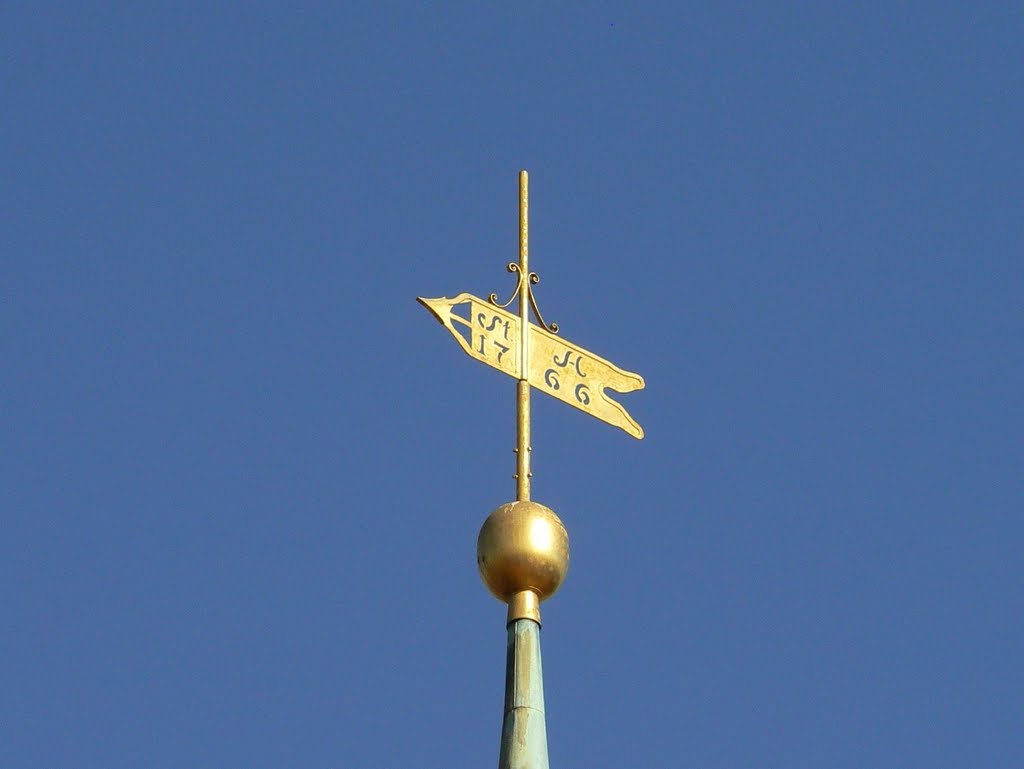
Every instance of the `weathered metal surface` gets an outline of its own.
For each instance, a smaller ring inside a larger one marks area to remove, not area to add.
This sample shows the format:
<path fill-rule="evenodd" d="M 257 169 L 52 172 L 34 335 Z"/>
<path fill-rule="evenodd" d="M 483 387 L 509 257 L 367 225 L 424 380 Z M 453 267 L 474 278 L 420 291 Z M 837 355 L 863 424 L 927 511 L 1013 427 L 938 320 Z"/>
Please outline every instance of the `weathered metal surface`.
<path fill-rule="evenodd" d="M 504 717 L 498 769 L 548 769 L 548 761 L 540 641 L 540 626 L 531 619 L 521 619 L 508 624 L 508 638 Z"/>
<path fill-rule="evenodd" d="M 541 622 L 540 606 L 541 598 L 532 590 L 528 589 L 513 593 L 508 600 L 507 622 L 512 622 L 519 619 L 531 619 L 539 623 Z"/>

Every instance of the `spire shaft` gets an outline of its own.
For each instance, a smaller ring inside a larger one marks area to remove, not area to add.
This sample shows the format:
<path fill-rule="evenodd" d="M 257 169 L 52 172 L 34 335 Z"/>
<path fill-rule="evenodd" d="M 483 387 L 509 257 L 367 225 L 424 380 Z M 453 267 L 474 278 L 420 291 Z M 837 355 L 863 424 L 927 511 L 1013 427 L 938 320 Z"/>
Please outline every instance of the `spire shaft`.
<path fill-rule="evenodd" d="M 540 640 L 540 626 L 532 619 L 520 619 L 509 623 L 504 716 L 498 769 L 549 769 L 545 719 Z"/>
<path fill-rule="evenodd" d="M 530 275 L 528 261 L 528 173 L 523 169 L 519 176 L 519 272 L 520 288 L 519 292 L 520 340 L 520 379 L 517 383 L 517 470 L 516 474 L 517 488 L 517 501 L 530 501 L 531 485 L 530 456 L 530 385 L 528 381 L 528 361 Z"/>

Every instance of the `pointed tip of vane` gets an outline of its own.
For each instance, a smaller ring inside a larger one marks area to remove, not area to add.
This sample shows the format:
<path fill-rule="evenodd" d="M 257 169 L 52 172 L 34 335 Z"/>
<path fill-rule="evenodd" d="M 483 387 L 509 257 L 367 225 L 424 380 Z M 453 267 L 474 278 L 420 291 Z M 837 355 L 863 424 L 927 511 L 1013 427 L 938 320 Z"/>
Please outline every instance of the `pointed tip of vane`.
<path fill-rule="evenodd" d="M 417 302 L 429 310 L 442 325 L 444 325 L 444 320 L 438 306 L 442 300 L 440 299 L 432 299 L 421 297 L 417 297 Z"/>

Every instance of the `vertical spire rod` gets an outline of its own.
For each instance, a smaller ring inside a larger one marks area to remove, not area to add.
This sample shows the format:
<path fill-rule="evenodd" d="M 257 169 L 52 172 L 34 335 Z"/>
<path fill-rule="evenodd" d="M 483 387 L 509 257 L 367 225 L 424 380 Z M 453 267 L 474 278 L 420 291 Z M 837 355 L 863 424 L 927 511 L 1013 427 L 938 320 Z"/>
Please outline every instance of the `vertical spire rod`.
<path fill-rule="evenodd" d="M 529 293 L 531 289 L 528 259 L 528 176 L 527 171 L 521 170 L 519 176 L 519 274 L 521 285 L 519 293 L 519 308 L 521 339 L 520 344 L 520 378 L 517 384 L 517 501 L 530 501 L 531 474 L 530 469 L 530 386 L 528 381 L 529 301 Z"/>
<path fill-rule="evenodd" d="M 507 624 L 508 641 L 506 671 L 505 707 L 498 769 L 549 769 L 541 666 L 539 597 L 533 590 L 523 590 L 510 597 Z M 519 176 L 519 260 L 520 378 L 517 384 L 517 501 L 530 501 L 531 474 L 530 469 L 530 385 L 528 381 L 529 344 L 529 312 L 532 287 L 528 261 L 528 173 L 522 169 Z"/>

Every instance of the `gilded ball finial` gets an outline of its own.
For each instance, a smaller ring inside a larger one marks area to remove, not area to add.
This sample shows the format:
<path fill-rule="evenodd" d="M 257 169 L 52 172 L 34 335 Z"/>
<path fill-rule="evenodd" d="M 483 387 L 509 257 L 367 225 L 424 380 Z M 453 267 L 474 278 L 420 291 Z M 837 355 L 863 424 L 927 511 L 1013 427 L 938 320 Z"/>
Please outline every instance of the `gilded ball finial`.
<path fill-rule="evenodd" d="M 500 600 L 508 603 L 515 596 L 526 591 L 535 592 L 539 600 L 544 600 L 555 593 L 565 578 L 569 564 L 569 547 L 566 529 L 556 514 L 544 505 L 531 501 L 517 501 L 501 505 L 486 519 L 479 533 L 477 547 L 477 563 L 482 578 L 489 591 Z"/>

